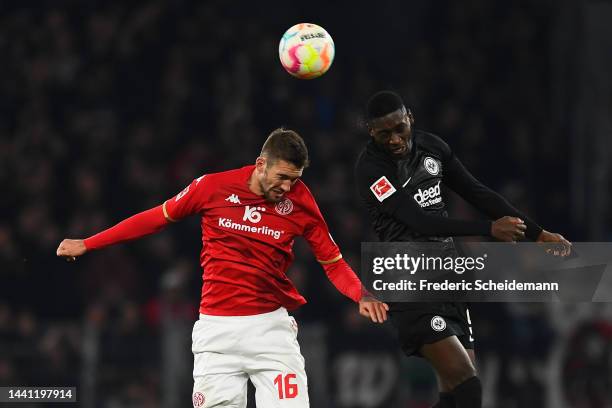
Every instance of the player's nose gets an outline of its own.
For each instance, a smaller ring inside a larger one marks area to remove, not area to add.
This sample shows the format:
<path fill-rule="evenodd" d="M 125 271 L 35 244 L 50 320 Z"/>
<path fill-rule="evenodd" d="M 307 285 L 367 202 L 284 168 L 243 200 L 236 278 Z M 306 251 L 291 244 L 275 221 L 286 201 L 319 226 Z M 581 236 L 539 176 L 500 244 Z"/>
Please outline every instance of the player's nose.
<path fill-rule="evenodd" d="M 283 181 L 280 187 L 285 193 L 290 191 L 291 189 L 291 182 L 290 180 L 287 180 Z"/>
<path fill-rule="evenodd" d="M 402 137 L 398 134 L 400 133 L 392 133 L 392 134 L 389 140 L 389 144 L 393 145 L 397 145 L 402 143 L 403 141 Z"/>

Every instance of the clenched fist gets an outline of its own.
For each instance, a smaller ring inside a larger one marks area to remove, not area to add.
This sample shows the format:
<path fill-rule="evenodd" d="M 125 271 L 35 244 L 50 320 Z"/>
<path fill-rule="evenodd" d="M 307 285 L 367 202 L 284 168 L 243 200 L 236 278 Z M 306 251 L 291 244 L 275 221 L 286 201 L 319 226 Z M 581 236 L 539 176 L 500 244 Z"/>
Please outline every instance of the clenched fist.
<path fill-rule="evenodd" d="M 506 242 L 514 242 L 525 237 L 525 232 L 527 227 L 520 218 L 508 216 L 505 216 L 492 223 L 491 231 L 491 235 L 498 240 Z"/>
<path fill-rule="evenodd" d="M 56 254 L 60 257 L 64 257 L 67 261 L 71 262 L 76 260 L 76 257 L 80 256 L 86 253 L 87 249 L 84 243 L 84 240 L 78 239 L 64 239 L 60 244 L 57 249 Z"/>

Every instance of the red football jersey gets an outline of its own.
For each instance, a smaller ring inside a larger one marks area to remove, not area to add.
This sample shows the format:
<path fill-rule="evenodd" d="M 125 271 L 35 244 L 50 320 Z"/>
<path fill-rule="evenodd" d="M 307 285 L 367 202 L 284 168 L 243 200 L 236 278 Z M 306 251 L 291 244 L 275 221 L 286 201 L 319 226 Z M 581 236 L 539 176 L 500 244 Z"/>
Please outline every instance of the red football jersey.
<path fill-rule="evenodd" d="M 341 258 L 339 249 L 329 234 L 328 228 L 310 191 L 300 179 L 279 203 L 266 202 L 262 196 L 257 196 L 248 189 L 248 179 L 256 167 L 252 165 L 237 169 L 203 176 L 196 179 L 181 192 L 164 203 L 165 216 L 172 220 L 178 220 L 189 215 L 200 214 L 203 246 L 199 260 L 203 269 L 203 282 L 200 313 L 212 315 L 250 315 L 270 312 L 282 306 L 290 310 L 307 303 L 285 274 L 294 257 L 292 249 L 295 236 L 304 236 L 319 261 L 323 263 Z"/>

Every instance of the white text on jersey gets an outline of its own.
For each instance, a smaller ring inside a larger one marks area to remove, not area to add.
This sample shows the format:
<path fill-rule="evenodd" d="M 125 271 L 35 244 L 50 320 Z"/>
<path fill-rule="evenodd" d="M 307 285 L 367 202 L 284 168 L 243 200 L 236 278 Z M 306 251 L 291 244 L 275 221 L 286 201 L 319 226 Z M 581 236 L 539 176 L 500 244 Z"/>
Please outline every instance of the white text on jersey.
<path fill-rule="evenodd" d="M 440 203 L 442 199 L 440 185 L 440 181 L 435 185 L 423 190 L 419 188 L 416 194 L 413 196 L 416 202 L 423 208 Z"/>
<path fill-rule="evenodd" d="M 219 218 L 219 223 L 217 224 L 221 227 L 230 229 L 238 231 L 242 231 L 265 235 L 270 236 L 277 240 L 282 236 L 283 231 L 274 230 L 266 226 L 260 226 L 258 227 L 239 223 L 235 222 L 231 219 L 227 218 Z"/>

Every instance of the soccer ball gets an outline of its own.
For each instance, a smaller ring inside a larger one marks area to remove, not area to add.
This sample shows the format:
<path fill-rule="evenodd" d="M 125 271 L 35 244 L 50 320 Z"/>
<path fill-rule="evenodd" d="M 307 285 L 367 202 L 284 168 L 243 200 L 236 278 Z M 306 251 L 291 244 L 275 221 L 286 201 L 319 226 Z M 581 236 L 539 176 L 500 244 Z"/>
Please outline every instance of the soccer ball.
<path fill-rule="evenodd" d="M 311 79 L 316 78 L 324 74 L 330 67 L 333 61 L 335 53 L 335 48 L 334 43 L 330 35 L 321 27 L 317 25 L 309 23 L 302 23 L 295 25 L 288 29 L 282 37 L 279 46 L 279 55 L 281 63 L 287 72 L 296 78 L 305 79 Z"/>

